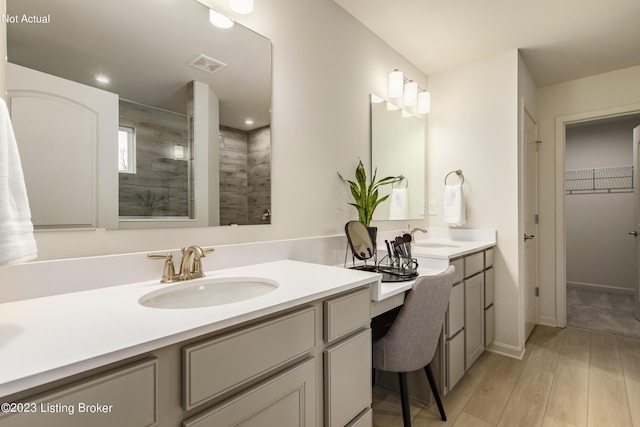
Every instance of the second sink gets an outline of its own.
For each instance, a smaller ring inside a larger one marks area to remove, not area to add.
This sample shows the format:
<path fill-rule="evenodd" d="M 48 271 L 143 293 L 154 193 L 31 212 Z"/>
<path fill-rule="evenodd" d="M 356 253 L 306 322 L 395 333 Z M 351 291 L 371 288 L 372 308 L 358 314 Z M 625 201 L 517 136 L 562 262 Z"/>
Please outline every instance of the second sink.
<path fill-rule="evenodd" d="M 273 291 L 278 288 L 278 283 L 269 279 L 252 277 L 233 277 L 229 278 L 209 278 L 184 282 L 146 294 L 139 299 L 139 304 L 150 308 L 171 309 L 202 308 L 233 303 L 255 298 Z"/>

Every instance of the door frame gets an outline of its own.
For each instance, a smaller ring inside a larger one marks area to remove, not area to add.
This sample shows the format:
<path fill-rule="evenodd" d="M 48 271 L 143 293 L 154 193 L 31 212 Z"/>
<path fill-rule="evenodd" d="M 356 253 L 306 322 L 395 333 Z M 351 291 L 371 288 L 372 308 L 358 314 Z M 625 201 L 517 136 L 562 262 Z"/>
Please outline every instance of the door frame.
<path fill-rule="evenodd" d="M 566 126 L 571 124 L 640 113 L 640 103 L 566 115 L 556 117 L 555 122 L 556 174 L 555 184 L 556 204 L 556 216 L 555 220 L 556 230 L 555 236 L 556 292 L 556 327 L 567 327 L 566 310 L 566 226 L 565 203 L 565 190 L 564 185 L 565 169 Z"/>

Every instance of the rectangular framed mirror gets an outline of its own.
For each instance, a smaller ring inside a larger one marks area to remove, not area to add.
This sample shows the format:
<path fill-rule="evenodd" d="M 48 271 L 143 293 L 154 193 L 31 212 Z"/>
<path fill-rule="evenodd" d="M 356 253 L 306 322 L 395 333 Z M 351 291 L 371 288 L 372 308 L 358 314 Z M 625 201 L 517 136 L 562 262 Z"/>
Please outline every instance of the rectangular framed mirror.
<path fill-rule="evenodd" d="M 209 9 L 197 0 L 162 2 L 155 0 L 113 0 L 106 2 L 67 0 L 7 0 L 7 15 L 44 17 L 34 23 L 7 23 L 8 88 L 9 106 L 20 150 L 36 229 L 144 228 L 260 224 L 271 223 L 271 41 L 236 22 L 230 29 L 218 29 L 209 21 Z"/>

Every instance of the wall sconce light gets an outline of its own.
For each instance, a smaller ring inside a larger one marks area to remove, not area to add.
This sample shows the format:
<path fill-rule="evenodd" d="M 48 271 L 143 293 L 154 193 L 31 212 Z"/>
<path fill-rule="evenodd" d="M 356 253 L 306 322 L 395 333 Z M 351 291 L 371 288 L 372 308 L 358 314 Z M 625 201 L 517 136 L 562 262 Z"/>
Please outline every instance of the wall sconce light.
<path fill-rule="evenodd" d="M 413 106 L 417 104 L 418 86 L 416 82 L 410 81 L 404 85 L 404 106 Z"/>
<path fill-rule="evenodd" d="M 254 8 L 253 5 L 253 0 L 229 0 L 228 3 L 230 8 L 235 12 L 241 14 L 247 14 L 252 13 Z"/>
<path fill-rule="evenodd" d="M 389 74 L 389 98 L 395 98 L 403 96 L 403 91 L 404 77 L 402 72 L 397 70 Z"/>
<path fill-rule="evenodd" d="M 175 145 L 174 150 L 174 155 L 176 159 L 183 159 L 184 157 L 184 146 L 179 145 Z"/>
<path fill-rule="evenodd" d="M 421 91 L 417 96 L 417 109 L 418 113 L 423 114 L 429 113 L 430 111 L 430 92 L 425 91 Z"/>
<path fill-rule="evenodd" d="M 419 87 L 417 83 L 406 78 L 400 70 L 396 69 L 389 74 L 389 83 L 388 90 L 389 98 L 402 98 L 401 103 L 406 107 L 411 107 L 416 106 L 416 112 L 422 114 L 430 113 L 430 93 Z"/>

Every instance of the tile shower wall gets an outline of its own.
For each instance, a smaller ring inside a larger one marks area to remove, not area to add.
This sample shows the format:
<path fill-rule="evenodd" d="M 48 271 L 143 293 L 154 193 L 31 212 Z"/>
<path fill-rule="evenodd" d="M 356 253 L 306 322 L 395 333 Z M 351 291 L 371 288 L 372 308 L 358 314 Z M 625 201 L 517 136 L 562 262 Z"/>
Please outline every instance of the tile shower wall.
<path fill-rule="evenodd" d="M 120 125 L 135 128 L 136 142 L 136 174 L 119 173 L 119 216 L 189 216 L 189 184 L 188 139 L 188 123 L 187 116 L 121 100 L 120 105 Z M 185 160 L 175 159 L 175 145 L 184 145 Z"/>
<path fill-rule="evenodd" d="M 270 222 L 270 215 L 265 215 L 270 206 L 270 128 L 266 127 L 248 132 L 221 126 L 220 131 L 220 225 L 237 224 L 262 224 Z"/>

